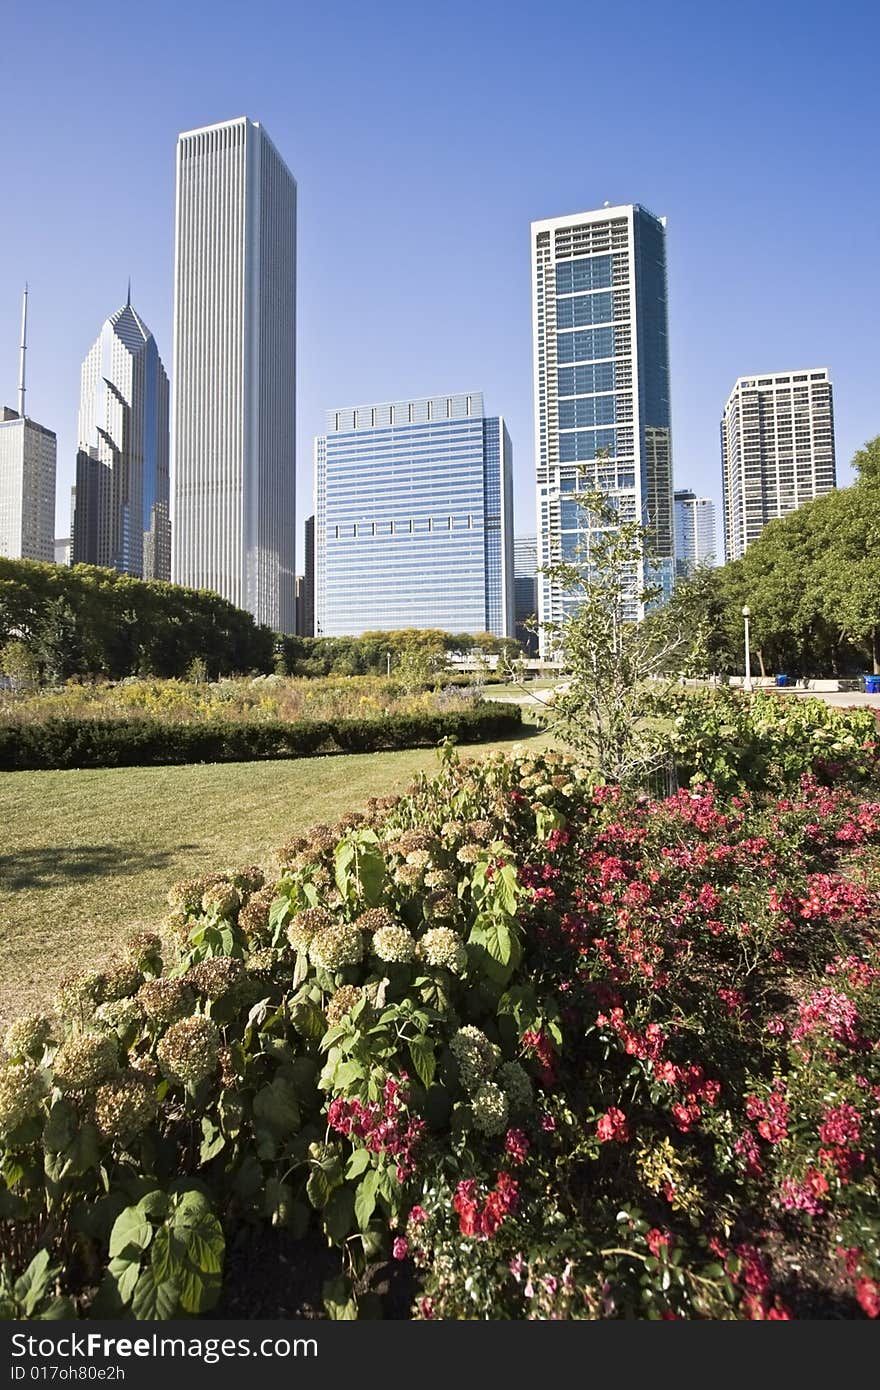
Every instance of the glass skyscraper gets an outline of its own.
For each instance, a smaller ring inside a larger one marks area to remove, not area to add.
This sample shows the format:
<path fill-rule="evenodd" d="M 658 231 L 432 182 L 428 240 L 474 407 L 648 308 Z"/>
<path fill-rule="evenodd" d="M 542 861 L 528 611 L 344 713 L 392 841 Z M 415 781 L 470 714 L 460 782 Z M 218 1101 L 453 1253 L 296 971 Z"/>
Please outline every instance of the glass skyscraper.
<path fill-rule="evenodd" d="M 716 509 L 713 499 L 698 496 L 691 490 L 686 489 L 674 492 L 676 575 L 685 577 L 701 564 L 716 564 Z"/>
<path fill-rule="evenodd" d="M 481 392 L 363 406 L 328 412 L 326 433 L 315 440 L 315 636 L 359 635 L 368 630 L 435 629 L 463 633 L 490 632 L 502 638 L 513 634 L 513 543 L 510 439 L 502 418 L 485 416 Z"/>
<path fill-rule="evenodd" d="M 177 153 L 174 343 L 174 510 L 173 577 L 177 583 L 213 590 L 276 630 L 292 634 L 295 624 L 294 571 L 295 531 L 295 348 L 296 182 L 263 127 L 245 117 L 179 135 Z"/>
<path fill-rule="evenodd" d="M 170 580 L 171 550 L 169 511 L 169 383 L 152 333 L 130 303 L 130 294 L 125 304 L 107 319 L 82 365 L 75 494 L 72 527 L 72 562 L 100 565 L 142 578 Z"/>
<path fill-rule="evenodd" d="M 643 617 L 638 591 L 656 583 L 668 595 L 674 581 L 674 541 L 668 345 L 665 222 L 639 205 L 624 205 L 532 223 L 532 287 L 539 566 L 589 554 L 589 536 L 584 514 L 574 498 L 579 489 L 599 487 L 615 500 L 622 519 L 638 519 L 651 531 L 651 551 L 634 580 L 630 617 Z M 538 622 L 561 622 L 575 604 L 549 577 L 538 576 Z M 547 655 L 547 633 L 541 632 L 541 652 Z"/>

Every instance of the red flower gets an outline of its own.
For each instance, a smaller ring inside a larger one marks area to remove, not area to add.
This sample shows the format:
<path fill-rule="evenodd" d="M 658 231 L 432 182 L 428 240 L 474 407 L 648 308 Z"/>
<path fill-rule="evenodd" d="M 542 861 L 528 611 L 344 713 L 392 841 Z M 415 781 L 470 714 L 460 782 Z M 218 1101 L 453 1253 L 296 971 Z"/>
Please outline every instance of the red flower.
<path fill-rule="evenodd" d="M 599 1120 L 597 1126 L 597 1136 L 600 1142 L 616 1141 L 622 1143 L 630 1140 L 631 1134 L 625 1114 L 618 1107 L 610 1107 Z"/>
<path fill-rule="evenodd" d="M 521 1129 L 512 1128 L 507 1131 L 505 1139 L 505 1151 L 512 1156 L 513 1162 L 518 1165 L 524 1162 L 528 1154 L 530 1146 L 528 1138 Z"/>
<path fill-rule="evenodd" d="M 399 1237 L 394 1240 L 392 1248 L 392 1254 L 394 1259 L 399 1261 L 405 1259 L 408 1253 L 408 1243 L 405 1237 Z"/>
<path fill-rule="evenodd" d="M 880 1285 L 877 1281 L 866 1278 L 861 1278 L 856 1281 L 855 1288 L 857 1301 L 869 1319 L 880 1317 Z"/>
<path fill-rule="evenodd" d="M 646 1241 L 653 1257 L 660 1258 L 662 1251 L 666 1251 L 670 1246 L 671 1237 L 669 1231 L 662 1231 L 657 1228 L 653 1228 L 646 1234 Z"/>

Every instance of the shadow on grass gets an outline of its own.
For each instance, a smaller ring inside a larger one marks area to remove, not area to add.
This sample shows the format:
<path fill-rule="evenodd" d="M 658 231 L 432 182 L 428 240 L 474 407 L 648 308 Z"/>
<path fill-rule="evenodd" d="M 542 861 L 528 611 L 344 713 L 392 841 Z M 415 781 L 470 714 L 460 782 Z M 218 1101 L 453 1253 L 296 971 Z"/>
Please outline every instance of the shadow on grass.
<path fill-rule="evenodd" d="M 125 876 L 166 868 L 174 859 L 171 851 L 145 853 L 134 846 L 116 845 L 66 845 L 27 849 L 0 856 L 0 886 L 13 891 L 57 887 L 69 882 L 112 874 Z M 189 849 L 195 846 L 180 846 L 176 849 Z"/>

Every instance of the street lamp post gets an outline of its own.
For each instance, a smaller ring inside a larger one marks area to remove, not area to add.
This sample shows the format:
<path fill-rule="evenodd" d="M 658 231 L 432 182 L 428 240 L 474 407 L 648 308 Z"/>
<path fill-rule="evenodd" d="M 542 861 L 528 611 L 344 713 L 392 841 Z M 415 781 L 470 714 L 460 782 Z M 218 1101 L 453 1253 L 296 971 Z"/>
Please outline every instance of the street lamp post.
<path fill-rule="evenodd" d="M 742 607 L 742 614 L 744 621 L 744 641 L 745 663 L 745 673 L 743 689 L 751 692 L 752 688 L 752 682 L 750 660 L 750 637 L 749 628 L 750 610 L 747 604 Z"/>

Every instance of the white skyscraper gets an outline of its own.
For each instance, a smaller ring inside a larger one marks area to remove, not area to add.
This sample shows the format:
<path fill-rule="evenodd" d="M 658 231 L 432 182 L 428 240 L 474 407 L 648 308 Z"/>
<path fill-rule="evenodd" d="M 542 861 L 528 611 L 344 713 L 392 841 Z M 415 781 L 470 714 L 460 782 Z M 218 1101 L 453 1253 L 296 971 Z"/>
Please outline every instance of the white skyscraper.
<path fill-rule="evenodd" d="M 130 303 L 130 291 L 125 304 L 107 319 L 82 365 L 76 478 L 71 541 L 73 563 L 90 563 L 147 579 L 170 580 L 169 465 L 169 383 L 152 333 Z"/>
<path fill-rule="evenodd" d="M 670 594 L 674 580 L 673 494 L 670 419 L 665 222 L 637 204 L 606 208 L 532 223 L 532 288 L 539 567 L 579 556 L 589 549 L 589 530 L 575 493 L 597 487 L 615 499 L 621 518 L 640 521 L 651 532 L 651 552 L 634 583 L 631 619 L 644 615 L 636 591 L 655 584 Z M 546 576 L 538 575 L 538 605 L 542 655 L 548 651 L 545 623 L 560 623 L 577 602 Z"/>
<path fill-rule="evenodd" d="M 7 407 L 0 408 L 0 556 L 12 559 L 27 559 L 50 562 L 54 561 L 54 535 L 56 460 L 56 435 L 26 416 L 25 405 L 25 362 L 27 319 L 27 290 L 25 288 L 22 311 L 20 374 L 17 411 Z"/>
<path fill-rule="evenodd" d="M 685 577 L 700 564 L 716 564 L 716 509 L 713 499 L 697 496 L 692 490 L 682 490 L 674 492 L 676 573 Z"/>
<path fill-rule="evenodd" d="M 725 406 L 721 427 L 725 559 L 739 559 L 768 523 L 836 487 L 836 472 L 832 386 L 826 368 L 738 378 Z"/>
<path fill-rule="evenodd" d="M 173 579 L 180 584 L 213 590 L 277 630 L 294 632 L 296 183 L 262 126 L 245 117 L 181 134 L 178 141 L 175 268 L 173 453 Z"/>

